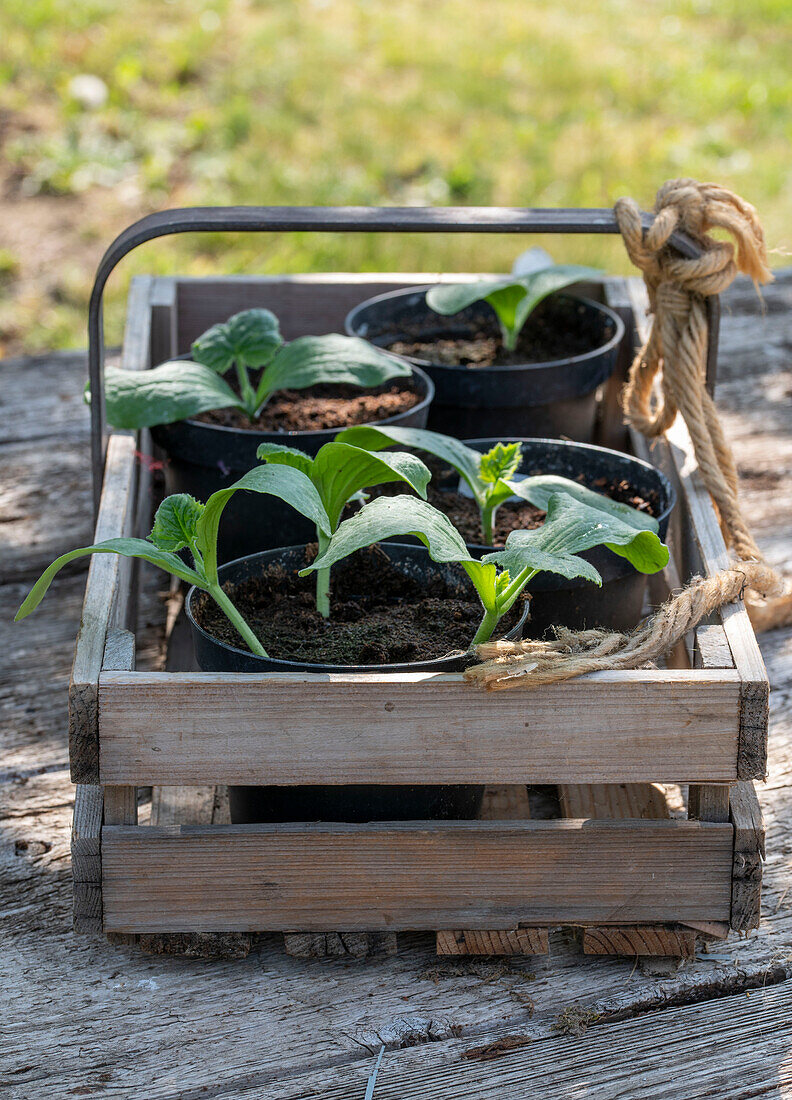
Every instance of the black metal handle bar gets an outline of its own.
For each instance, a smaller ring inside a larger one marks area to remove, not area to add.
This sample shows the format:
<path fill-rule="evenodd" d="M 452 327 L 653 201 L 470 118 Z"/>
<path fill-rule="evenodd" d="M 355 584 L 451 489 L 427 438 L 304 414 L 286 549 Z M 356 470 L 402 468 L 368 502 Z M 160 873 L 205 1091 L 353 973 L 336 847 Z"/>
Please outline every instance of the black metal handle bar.
<path fill-rule="evenodd" d="M 398 207 L 236 207 L 197 207 L 166 210 L 146 216 L 125 229 L 108 248 L 99 265 L 90 297 L 88 323 L 91 400 L 91 450 L 95 510 L 99 505 L 104 465 L 103 316 L 103 294 L 108 278 L 120 260 L 142 244 L 159 237 L 191 232 L 289 232 L 496 233 L 619 234 L 619 228 L 612 209 L 552 209 L 473 207 L 404 208 Z M 717 295 L 707 299 L 709 334 L 707 362 L 707 384 L 712 390 L 715 381 L 720 310 Z M 699 245 L 683 233 L 675 231 L 669 242 L 684 257 L 696 258 L 702 253 Z M 651 224 L 652 216 L 643 214 L 644 229 Z"/>

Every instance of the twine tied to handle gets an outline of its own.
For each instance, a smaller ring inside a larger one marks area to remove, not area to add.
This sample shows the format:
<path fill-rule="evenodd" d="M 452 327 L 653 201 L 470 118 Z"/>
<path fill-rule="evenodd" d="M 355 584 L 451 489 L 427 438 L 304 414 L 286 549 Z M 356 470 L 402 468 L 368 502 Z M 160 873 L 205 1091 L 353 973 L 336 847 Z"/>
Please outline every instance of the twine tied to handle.
<path fill-rule="evenodd" d="M 661 656 L 710 612 L 745 595 L 747 589 L 762 596 L 747 603 L 756 629 L 768 629 L 792 621 L 792 594 L 782 595 L 783 581 L 765 561 L 740 511 L 736 465 L 706 383 L 708 332 L 705 297 L 724 292 L 739 272 L 749 275 L 756 285 L 771 280 L 762 228 L 754 208 L 728 189 L 687 179 L 669 181 L 657 192 L 654 221 L 644 235 L 640 210 L 634 201 L 624 197 L 615 204 L 615 213 L 629 257 L 644 274 L 652 320 L 649 337 L 632 362 L 622 402 L 628 421 L 649 438 L 663 435 L 680 411 L 689 430 L 701 476 L 717 507 L 725 540 L 740 561 L 708 580 L 697 578 L 630 634 L 597 630 L 575 632 L 557 628 L 555 641 L 494 642 L 478 647 L 483 662 L 468 669 L 466 679 L 491 691 L 520 686 L 532 687 L 600 670 L 636 668 Z M 688 260 L 673 252 L 667 241 L 678 228 L 695 240 L 702 250 L 700 257 Z M 718 240 L 709 235 L 711 229 L 726 230 L 732 240 Z"/>

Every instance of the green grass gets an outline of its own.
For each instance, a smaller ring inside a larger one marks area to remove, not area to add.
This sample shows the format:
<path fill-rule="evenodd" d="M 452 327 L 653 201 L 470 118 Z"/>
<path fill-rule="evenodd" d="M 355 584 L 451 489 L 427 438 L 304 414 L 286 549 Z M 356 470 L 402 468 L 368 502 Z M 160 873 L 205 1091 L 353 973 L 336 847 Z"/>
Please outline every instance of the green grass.
<path fill-rule="evenodd" d="M 790 104 L 792 100 L 792 7 L 787 0 L 655 0 L 637 5 L 626 0 L 530 0 L 226 0 L 3 0 L 0 16 L 0 112 L 11 122 L 0 132 L 5 190 L 20 217 L 30 215 L 30 240 L 7 254 L 0 290 L 0 349 L 81 346 L 87 292 L 103 246 L 131 220 L 150 210 L 185 204 L 489 204 L 555 206 L 606 206 L 625 193 L 649 206 L 659 183 L 678 174 L 716 180 L 736 189 L 759 208 L 777 264 L 791 244 L 792 184 Z M 276 272 L 318 270 L 503 270 L 525 243 L 508 237 L 336 235 L 230 238 L 211 235 L 155 242 L 125 262 L 109 297 L 108 341 L 120 340 L 126 279 L 134 272 Z M 618 240 L 594 237 L 540 240 L 557 258 L 625 272 L 630 269 Z M 69 96 L 69 81 L 77 73 L 96 74 L 109 88 L 106 105 L 86 111 Z M 44 271 L 36 258 L 37 207 L 48 211 L 47 233 L 64 235 L 59 260 Z"/>

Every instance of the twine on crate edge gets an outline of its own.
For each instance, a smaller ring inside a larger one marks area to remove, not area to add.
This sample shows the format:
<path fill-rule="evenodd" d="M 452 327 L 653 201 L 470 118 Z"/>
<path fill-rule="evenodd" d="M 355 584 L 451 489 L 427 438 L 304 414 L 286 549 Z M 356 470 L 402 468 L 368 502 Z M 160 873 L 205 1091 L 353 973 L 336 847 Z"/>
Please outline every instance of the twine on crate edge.
<path fill-rule="evenodd" d="M 652 323 L 647 341 L 634 358 L 622 400 L 627 420 L 650 439 L 664 434 L 680 412 L 689 430 L 701 476 L 717 508 L 725 540 L 735 553 L 735 564 L 709 579 L 696 578 L 630 634 L 598 630 L 576 632 L 557 627 L 554 641 L 494 642 L 477 647 L 483 662 L 466 670 L 466 680 L 489 690 L 537 686 L 600 670 L 638 668 L 661 656 L 711 612 L 752 592 L 745 601 L 756 630 L 770 629 L 792 622 L 792 593 L 783 594 L 783 579 L 766 563 L 740 511 L 736 465 L 706 383 L 708 332 L 705 297 L 725 292 L 739 272 L 749 275 L 756 285 L 771 280 L 762 228 L 754 208 L 728 189 L 687 179 L 669 181 L 657 192 L 654 221 L 644 235 L 639 206 L 629 198 L 618 199 L 614 209 L 629 257 L 644 274 Z M 703 252 L 697 259 L 686 259 L 673 253 L 667 242 L 677 228 L 695 240 Z M 708 234 L 714 228 L 727 231 L 732 241 L 717 240 Z"/>

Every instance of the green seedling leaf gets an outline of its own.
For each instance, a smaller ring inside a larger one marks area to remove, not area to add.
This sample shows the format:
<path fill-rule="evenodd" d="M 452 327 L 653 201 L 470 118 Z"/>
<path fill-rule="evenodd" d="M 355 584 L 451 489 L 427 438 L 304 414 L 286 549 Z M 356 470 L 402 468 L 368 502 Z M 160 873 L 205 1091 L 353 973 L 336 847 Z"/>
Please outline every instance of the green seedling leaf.
<path fill-rule="evenodd" d="M 282 343 L 278 320 L 274 314 L 266 309 L 251 309 L 235 314 L 223 323 L 214 325 L 200 336 L 192 345 L 192 353 L 195 361 L 222 375 L 235 363 L 243 363 L 252 368 L 260 368 L 268 363 Z"/>
<path fill-rule="evenodd" d="M 461 284 L 439 284 L 427 290 L 426 301 L 430 308 L 441 315 L 454 315 L 477 301 L 485 300 L 492 306 L 498 318 L 506 348 L 514 351 L 520 333 L 526 321 L 538 304 L 551 294 L 582 280 L 601 279 L 602 273 L 594 269 L 577 265 L 551 265 L 522 276 L 510 276 Z"/>
<path fill-rule="evenodd" d="M 404 482 L 425 500 L 427 486 L 431 478 L 431 472 L 419 458 L 406 452 L 384 452 L 379 454 L 341 442 L 331 442 L 320 449 L 314 461 L 311 476 L 325 505 L 333 530 L 337 526 L 344 507 L 353 496 L 365 489 L 387 483 Z"/>
<path fill-rule="evenodd" d="M 336 442 L 345 442 L 375 452 L 394 444 L 425 451 L 453 467 L 468 485 L 480 504 L 484 487 L 480 477 L 481 454 L 466 446 L 455 438 L 423 429 L 384 426 L 380 427 L 356 426 L 342 430 L 335 438 Z"/>
<path fill-rule="evenodd" d="M 461 537 L 446 516 L 427 502 L 406 494 L 393 497 L 378 497 L 362 507 L 355 515 L 341 523 L 324 550 L 311 565 L 300 571 L 300 575 L 306 575 L 316 570 L 328 568 L 358 550 L 388 538 L 400 535 L 414 535 L 427 547 L 431 558 L 438 562 L 474 562 Z"/>
<path fill-rule="evenodd" d="M 489 451 L 481 455 L 479 466 L 479 476 L 481 481 L 489 485 L 495 484 L 501 479 L 509 479 L 519 468 L 522 456 L 522 448 L 520 442 L 511 444 L 498 443 Z"/>
<path fill-rule="evenodd" d="M 283 445 L 268 443 L 259 444 L 256 454 L 258 459 L 269 464 L 289 466 L 302 472 L 309 476 L 311 475 L 314 459 L 306 453 L 298 449 Z"/>
<path fill-rule="evenodd" d="M 20 621 L 30 614 L 42 600 L 56 574 L 70 562 L 92 554 L 117 554 L 125 557 L 138 558 L 149 562 L 191 584 L 205 587 L 202 577 L 194 570 L 185 565 L 177 555 L 157 547 L 147 540 L 128 538 L 115 538 L 90 546 L 73 550 L 61 556 L 48 567 L 37 581 L 15 615 L 15 621 Z"/>
<path fill-rule="evenodd" d="M 156 512 L 154 524 L 148 540 L 164 551 L 177 552 L 186 547 L 191 547 L 195 538 L 198 522 L 206 507 L 188 494 L 174 494 L 163 500 Z"/>
<path fill-rule="evenodd" d="M 394 378 L 407 376 L 411 373 L 408 365 L 357 337 L 347 337 L 336 333 L 317 336 L 303 336 L 282 347 L 262 376 L 257 394 L 258 404 L 263 404 L 276 391 L 286 389 L 301 389 L 322 383 L 349 384 L 363 388 L 376 387 Z"/>
<path fill-rule="evenodd" d="M 331 530 L 329 519 L 319 494 L 309 477 L 301 470 L 282 465 L 265 465 L 251 470 L 231 486 L 212 494 L 197 521 L 196 529 L 197 545 L 203 557 L 204 567 L 208 578 L 215 582 L 217 578 L 217 539 L 219 524 L 224 508 L 235 493 L 242 490 L 274 496 L 284 501 L 307 518 L 325 535 L 329 535 Z"/>
<path fill-rule="evenodd" d="M 668 563 L 668 549 L 653 531 L 638 528 L 598 508 L 594 508 L 565 493 L 553 493 L 548 500 L 546 522 L 541 528 L 528 531 L 515 531 L 510 534 L 503 550 L 485 556 L 483 560 L 507 568 L 513 577 L 526 568 L 556 572 L 568 578 L 580 576 L 601 584 L 601 578 L 591 565 L 576 555 L 597 545 L 605 545 L 631 562 L 642 573 L 655 573 Z"/>
<path fill-rule="evenodd" d="M 171 361 L 147 371 L 131 371 L 110 367 L 105 369 L 105 402 L 108 423 L 117 429 L 137 429 L 176 422 L 209 410 L 228 407 L 242 407 L 239 398 L 224 380 L 207 367 L 196 363 L 181 361 Z"/>
<path fill-rule="evenodd" d="M 563 492 L 584 504 L 622 520 L 626 524 L 639 530 L 659 531 L 658 521 L 651 515 L 608 497 L 570 479 L 555 475 L 539 475 L 516 481 L 504 481 L 513 494 L 528 501 L 536 507 L 546 510 L 553 494 Z"/>

